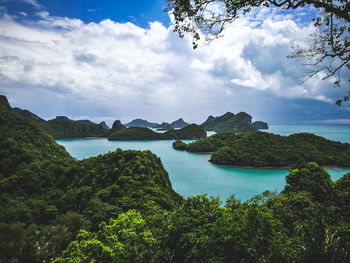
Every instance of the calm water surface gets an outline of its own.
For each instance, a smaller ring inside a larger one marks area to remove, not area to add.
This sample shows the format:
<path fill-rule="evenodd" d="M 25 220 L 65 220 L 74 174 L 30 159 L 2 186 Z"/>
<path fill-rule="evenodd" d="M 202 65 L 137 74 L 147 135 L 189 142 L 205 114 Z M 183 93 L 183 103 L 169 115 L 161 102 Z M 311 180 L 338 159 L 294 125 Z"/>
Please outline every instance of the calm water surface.
<path fill-rule="evenodd" d="M 150 150 L 161 158 L 164 166 L 169 174 L 174 190 L 185 197 L 206 193 L 210 196 L 219 196 L 223 201 L 232 194 L 241 199 L 246 200 L 266 190 L 278 191 L 282 190 L 285 184 L 285 177 L 288 173 L 288 169 L 260 169 L 233 167 L 218 165 L 214 165 L 208 162 L 210 155 L 206 154 L 197 154 L 177 151 L 172 148 L 172 140 L 160 141 L 109 141 L 106 139 L 73 139 L 71 140 L 57 140 L 58 143 L 66 147 L 67 151 L 73 156 L 78 159 L 82 159 L 113 151 L 118 148 L 125 150 L 129 149 L 138 150 Z M 336 125 L 288 126 L 277 125 L 270 127 L 269 131 L 277 134 L 286 135 L 298 132 L 310 132 L 331 139 L 344 142 L 350 142 L 350 126 Z M 350 170 L 332 167 L 327 167 L 333 180 L 337 180 L 344 174 Z"/>

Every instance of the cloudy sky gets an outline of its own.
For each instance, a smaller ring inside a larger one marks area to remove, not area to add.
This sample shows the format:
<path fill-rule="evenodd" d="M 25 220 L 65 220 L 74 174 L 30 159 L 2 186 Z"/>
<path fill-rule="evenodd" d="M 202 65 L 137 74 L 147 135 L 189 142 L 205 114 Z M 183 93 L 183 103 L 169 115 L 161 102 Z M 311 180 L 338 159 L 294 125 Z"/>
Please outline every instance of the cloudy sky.
<path fill-rule="evenodd" d="M 256 120 L 263 120 L 273 124 L 300 123 L 350 123 L 350 106 L 337 107 L 334 102 L 345 95 L 346 87 L 333 89 L 332 80 L 321 81 L 322 74 L 302 83 L 307 70 L 299 61 L 287 58 L 292 52 L 292 46 L 304 46 L 311 41 L 309 37 L 314 31 L 311 19 L 317 11 L 309 8 L 283 13 L 273 9 L 258 9 L 237 20 L 226 28 L 224 36 L 208 44 L 201 44 L 193 51 L 190 37 L 180 38 L 174 33 L 171 18 L 164 12 L 165 0 L 107 0 L 103 1 L 93 0 L 0 0 L 0 93 L 7 96 L 12 106 L 28 109 L 46 119 L 61 115 L 76 119 L 90 119 L 97 122 L 105 120 L 109 123 L 118 118 L 125 122 L 135 118 L 143 118 L 153 122 L 172 121 L 182 116 L 186 121 L 201 123 L 210 115 L 218 116 L 228 111 L 235 112 L 246 111 Z"/>

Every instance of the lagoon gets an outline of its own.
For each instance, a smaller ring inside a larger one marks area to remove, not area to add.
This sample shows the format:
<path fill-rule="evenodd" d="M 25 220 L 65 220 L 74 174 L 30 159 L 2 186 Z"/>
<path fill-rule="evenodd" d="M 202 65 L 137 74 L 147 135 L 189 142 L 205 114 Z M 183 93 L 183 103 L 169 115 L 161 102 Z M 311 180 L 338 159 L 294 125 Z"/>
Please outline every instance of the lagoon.
<path fill-rule="evenodd" d="M 109 141 L 106 139 L 70 139 L 68 140 L 56 140 L 59 144 L 63 145 L 72 156 L 78 159 L 83 159 L 113 151 L 118 148 L 125 150 L 129 149 L 138 150 L 150 150 L 161 158 L 163 164 L 169 175 L 174 190 L 186 198 L 190 196 L 207 193 L 210 196 L 219 196 L 224 201 L 232 194 L 244 201 L 249 199 L 265 190 L 278 191 L 282 190 L 285 184 L 285 177 L 288 173 L 288 169 L 265 168 L 261 169 L 236 167 L 217 165 L 212 164 L 208 161 L 211 155 L 190 153 L 174 150 L 172 147 L 173 140 L 155 141 Z M 277 134 L 286 135 L 296 132 L 310 132 L 327 138 L 344 142 L 350 142 L 350 126 L 342 125 L 292 125 L 281 125 L 275 126 L 271 125 L 269 131 Z M 344 174 L 350 171 L 350 169 L 346 169 L 334 167 L 326 167 L 331 175 L 333 180 L 337 180 Z"/>

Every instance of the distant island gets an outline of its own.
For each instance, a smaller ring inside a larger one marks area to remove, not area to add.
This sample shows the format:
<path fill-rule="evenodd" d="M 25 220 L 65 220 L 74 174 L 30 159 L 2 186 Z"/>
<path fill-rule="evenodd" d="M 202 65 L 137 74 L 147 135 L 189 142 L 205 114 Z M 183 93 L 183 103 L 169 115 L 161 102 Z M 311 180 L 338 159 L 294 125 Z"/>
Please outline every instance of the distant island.
<path fill-rule="evenodd" d="M 205 122 L 201 124 L 207 131 L 224 132 L 244 133 L 247 132 L 255 132 L 261 129 L 267 129 L 268 127 L 267 123 L 259 121 L 252 123 L 252 116 L 244 112 L 240 112 L 237 114 L 233 114 L 232 112 L 228 112 L 223 115 L 217 117 L 209 116 Z"/>
<path fill-rule="evenodd" d="M 177 129 L 186 127 L 186 126 L 190 124 L 186 122 L 181 118 L 175 121 L 170 124 L 173 128 Z"/>
<path fill-rule="evenodd" d="M 210 162 L 217 164 L 246 166 L 261 167 L 266 167 L 270 166 L 274 167 L 289 166 L 301 162 L 316 162 L 322 165 L 334 165 L 344 167 L 350 167 L 350 144 L 337 142 L 326 139 L 322 137 L 307 133 L 294 134 L 287 136 L 283 136 L 262 132 L 256 132 L 254 133 L 241 134 L 227 133 L 219 133 L 198 141 L 186 144 L 181 141 L 175 141 L 172 146 L 178 150 L 183 150 L 191 152 L 208 152 L 212 153 Z"/>
<path fill-rule="evenodd" d="M 123 125 L 126 127 L 134 127 L 153 128 L 163 130 L 179 129 L 189 125 L 190 124 L 186 122 L 181 118 L 169 124 L 168 122 L 162 122 L 161 124 L 147 121 L 148 120 L 140 119 L 135 119 Z"/>
<path fill-rule="evenodd" d="M 56 118 L 46 121 L 30 111 L 17 108 L 11 109 L 19 116 L 32 122 L 52 136 L 55 139 L 64 139 L 77 138 L 96 137 L 107 138 L 110 140 L 126 140 L 127 137 L 131 140 L 155 140 L 178 139 L 200 139 L 207 136 L 203 136 L 205 131 L 226 132 L 242 133 L 249 132 L 255 132 L 261 129 L 268 129 L 267 123 L 260 121 L 252 122 L 252 118 L 248 113 L 241 112 L 236 115 L 230 112 L 218 117 L 209 116 L 207 120 L 200 125 L 195 124 L 190 125 L 181 118 L 170 123 L 164 121 L 160 124 L 141 119 L 135 119 L 123 125 L 118 119 L 110 129 L 104 121 L 98 124 L 88 120 L 72 120 L 65 116 L 57 116 Z M 158 131 L 165 131 L 162 135 L 147 128 L 155 129 Z M 131 130 L 126 130 L 117 132 L 121 128 L 128 128 Z M 190 126 L 188 129 L 182 130 L 180 129 Z M 144 128 L 142 129 L 130 129 L 131 128 Z"/>
<path fill-rule="evenodd" d="M 160 124 L 156 123 L 148 122 L 147 120 L 139 119 L 135 119 L 123 125 L 126 127 L 138 127 L 149 128 L 153 128 L 158 125 Z"/>
<path fill-rule="evenodd" d="M 108 140 L 162 140 L 185 139 L 200 139 L 206 137 L 206 132 L 202 126 L 195 124 L 191 124 L 181 129 L 175 130 L 169 130 L 163 133 L 159 133 L 155 132 L 148 128 L 138 127 L 134 127 L 119 129 L 108 136 Z"/>

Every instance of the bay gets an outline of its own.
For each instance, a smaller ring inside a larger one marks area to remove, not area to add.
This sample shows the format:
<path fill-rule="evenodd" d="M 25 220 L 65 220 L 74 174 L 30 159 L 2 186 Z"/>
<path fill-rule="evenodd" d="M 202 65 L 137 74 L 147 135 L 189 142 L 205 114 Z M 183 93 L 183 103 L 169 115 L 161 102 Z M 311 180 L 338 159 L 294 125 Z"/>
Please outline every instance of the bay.
<path fill-rule="evenodd" d="M 161 158 L 163 164 L 169 175 L 174 190 L 186 198 L 190 196 L 207 193 L 210 196 L 219 196 L 224 201 L 232 194 L 244 201 L 266 190 L 277 191 L 282 190 L 285 184 L 285 177 L 288 173 L 288 168 L 283 168 L 279 169 L 273 168 L 268 168 L 260 169 L 215 165 L 208 162 L 210 154 L 197 154 L 177 151 L 172 148 L 173 140 L 155 141 L 109 141 L 106 139 L 70 139 L 68 140 L 56 140 L 59 144 L 63 145 L 72 156 L 78 159 L 83 159 L 116 150 L 118 148 L 125 150 L 129 149 L 136 150 L 150 150 Z M 298 132 L 310 132 L 333 140 L 345 142 L 350 142 L 350 127 L 345 125 L 271 125 L 268 131 L 276 134 L 287 135 Z M 334 180 L 338 179 L 350 170 L 336 167 L 326 167 Z"/>

